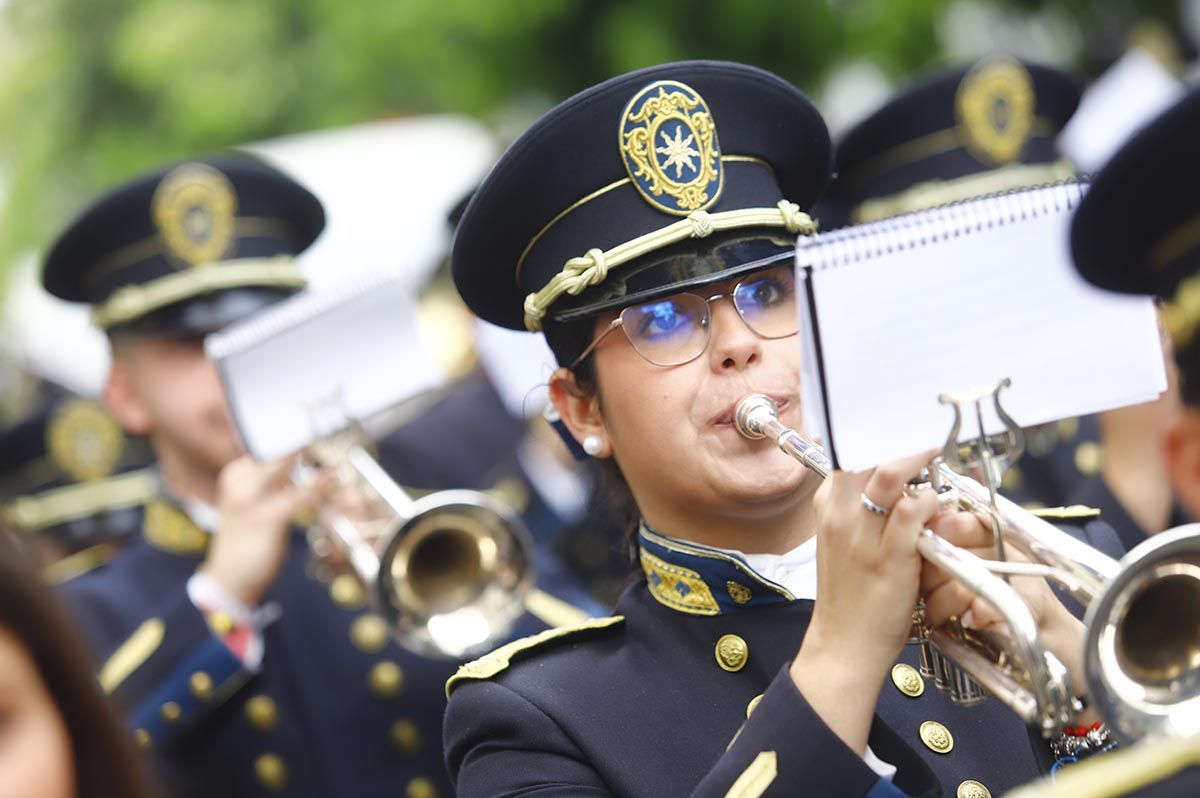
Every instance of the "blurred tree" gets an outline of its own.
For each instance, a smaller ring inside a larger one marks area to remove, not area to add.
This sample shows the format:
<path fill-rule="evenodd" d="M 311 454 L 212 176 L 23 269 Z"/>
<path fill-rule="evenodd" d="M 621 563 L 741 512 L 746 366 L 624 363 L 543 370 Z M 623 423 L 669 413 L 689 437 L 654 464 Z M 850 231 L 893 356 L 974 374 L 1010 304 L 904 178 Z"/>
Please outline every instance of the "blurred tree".
<path fill-rule="evenodd" d="M 1101 14 L 1089 0 L 1006 3 L 971 0 L 812 0 L 756 3 L 713 0 L 619 0 L 583 2 L 568 0 L 390 0 L 0 0 L 0 274 L 16 252 L 44 245 L 90 195 L 132 174 L 170 159 L 268 137 L 400 114 L 458 111 L 490 118 L 511 106 L 541 108 L 574 91 L 622 71 L 671 59 L 705 57 L 741 60 L 770 68 L 817 96 L 829 71 L 840 65 L 867 58 L 893 80 L 940 64 L 946 51 L 943 21 L 953 6 L 980 5 L 1027 17 L 1049 13 L 1075 27 L 1097 47 L 1075 56 L 1086 64 L 1105 60 L 1117 34 L 1149 14 L 1177 27 L 1178 0 L 1134 0 L 1106 3 Z"/>

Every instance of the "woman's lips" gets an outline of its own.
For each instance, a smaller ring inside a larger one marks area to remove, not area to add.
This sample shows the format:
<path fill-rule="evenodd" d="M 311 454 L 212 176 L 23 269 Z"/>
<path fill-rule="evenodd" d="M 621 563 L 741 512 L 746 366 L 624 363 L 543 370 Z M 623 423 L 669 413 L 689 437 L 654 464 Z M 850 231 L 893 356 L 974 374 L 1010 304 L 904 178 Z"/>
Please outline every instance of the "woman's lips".
<path fill-rule="evenodd" d="M 710 425 L 720 427 L 733 426 L 734 420 L 734 415 L 738 402 L 735 401 L 708 420 Z M 781 416 L 790 403 L 790 399 L 786 396 L 782 394 L 766 393 L 776 404 L 777 411 Z"/>

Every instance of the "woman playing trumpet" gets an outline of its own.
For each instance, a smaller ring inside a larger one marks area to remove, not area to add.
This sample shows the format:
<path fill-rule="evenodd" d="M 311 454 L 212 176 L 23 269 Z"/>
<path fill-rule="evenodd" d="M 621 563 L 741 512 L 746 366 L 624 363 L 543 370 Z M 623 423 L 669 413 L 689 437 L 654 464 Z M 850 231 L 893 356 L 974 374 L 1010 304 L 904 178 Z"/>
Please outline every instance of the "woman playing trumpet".
<path fill-rule="evenodd" d="M 476 194 L 459 228 L 453 255 L 456 283 L 472 310 L 493 323 L 544 331 L 561 367 L 551 377 L 551 396 L 568 430 L 591 456 L 607 460 L 636 509 L 636 548 L 645 577 L 626 589 L 613 616 L 512 644 L 465 667 L 451 682 L 446 728 L 448 765 L 462 796 L 567 794 L 576 795 L 996 795 L 1049 767 L 1050 748 L 994 700 L 975 710 L 955 707 L 916 677 L 914 647 L 906 646 L 914 604 L 922 595 L 934 625 L 955 615 L 979 629 L 999 621 L 995 612 L 919 559 L 916 538 L 927 527 L 983 557 L 991 554 L 991 534 L 974 515 L 939 512 L 932 492 L 905 490 L 931 456 L 928 452 L 863 473 L 837 473 L 825 483 L 763 442 L 747 441 L 733 427 L 734 406 L 748 392 L 770 394 L 788 426 L 801 427 L 792 249 L 794 235 L 814 232 L 806 213 L 830 177 L 830 146 L 823 120 L 802 93 L 772 74 L 737 64 L 693 62 L 654 67 L 593 87 L 551 111 L 509 149 Z M 1080 669 L 1082 627 L 1039 579 L 1014 579 L 1029 601 L 1045 643 L 1074 673 Z"/>

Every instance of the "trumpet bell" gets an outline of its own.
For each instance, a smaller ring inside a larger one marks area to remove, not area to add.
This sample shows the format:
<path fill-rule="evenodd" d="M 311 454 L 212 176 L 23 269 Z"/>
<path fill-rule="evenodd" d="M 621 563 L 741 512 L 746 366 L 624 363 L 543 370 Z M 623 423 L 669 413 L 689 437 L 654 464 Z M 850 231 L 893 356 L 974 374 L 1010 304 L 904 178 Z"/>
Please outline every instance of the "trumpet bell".
<path fill-rule="evenodd" d="M 463 659 L 482 654 L 507 636 L 524 610 L 526 597 L 533 584 L 532 542 L 522 522 L 509 507 L 484 494 L 463 490 L 451 490 L 429 495 L 413 502 L 412 515 L 383 537 L 388 541 L 380 555 L 378 574 L 374 586 L 376 602 L 400 644 L 424 656 Z"/>
<path fill-rule="evenodd" d="M 1118 739 L 1129 743 L 1147 736 L 1179 737 L 1200 734 L 1200 524 L 1189 524 L 1158 534 L 1134 548 L 1121 561 L 1119 571 L 1089 606 L 1086 618 L 1087 634 L 1085 669 L 1089 696 Z"/>

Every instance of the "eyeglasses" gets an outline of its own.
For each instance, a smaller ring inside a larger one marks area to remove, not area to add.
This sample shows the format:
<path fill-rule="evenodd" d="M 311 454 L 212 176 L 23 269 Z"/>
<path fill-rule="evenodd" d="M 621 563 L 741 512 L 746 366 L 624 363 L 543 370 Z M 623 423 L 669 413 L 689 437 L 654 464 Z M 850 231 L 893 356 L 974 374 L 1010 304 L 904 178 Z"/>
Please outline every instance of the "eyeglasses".
<path fill-rule="evenodd" d="M 787 337 L 798 332 L 798 323 L 795 300 L 794 273 L 790 267 L 777 267 L 745 277 L 732 290 L 707 297 L 685 292 L 644 304 L 627 307 L 584 351 L 570 366 L 573 371 L 614 329 L 621 328 L 635 350 L 647 361 L 660 366 L 674 366 L 686 363 L 698 357 L 705 351 L 711 337 L 711 302 L 730 297 L 739 315 L 750 330 L 762 338 L 775 339 Z"/>

